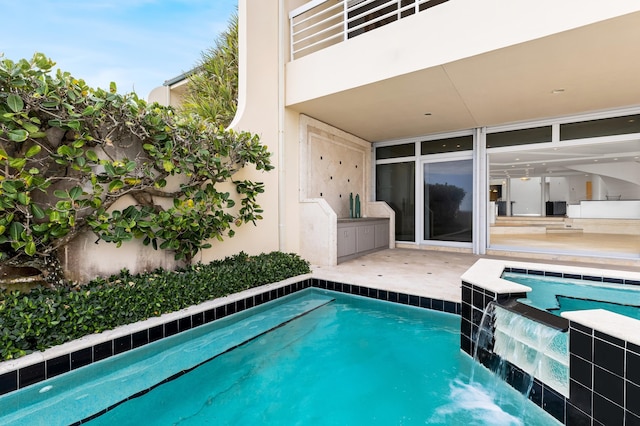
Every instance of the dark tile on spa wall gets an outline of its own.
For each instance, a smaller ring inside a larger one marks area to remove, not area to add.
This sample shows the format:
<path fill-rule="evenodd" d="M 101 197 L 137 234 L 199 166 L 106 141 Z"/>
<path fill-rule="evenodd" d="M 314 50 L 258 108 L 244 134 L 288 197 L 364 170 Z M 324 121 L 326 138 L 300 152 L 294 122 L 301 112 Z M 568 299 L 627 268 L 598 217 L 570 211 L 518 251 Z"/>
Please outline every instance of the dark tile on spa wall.
<path fill-rule="evenodd" d="M 46 361 L 46 377 L 51 378 L 56 376 L 71 371 L 71 363 L 70 354 L 66 354 L 61 356 L 47 360 Z"/>
<path fill-rule="evenodd" d="M 595 393 L 600 395 L 621 406 L 624 406 L 624 379 L 612 373 L 597 366 L 594 366 L 594 383 L 593 390 Z"/>
<path fill-rule="evenodd" d="M 100 360 L 105 359 L 113 355 L 113 342 L 114 341 L 110 340 L 99 344 L 96 344 L 93 348 L 93 361 L 96 362 Z"/>
<path fill-rule="evenodd" d="M 620 284 L 624 284 L 624 280 L 622 279 L 616 278 L 612 278 L 604 277 L 603 280 L 603 282 L 608 283 Z"/>
<path fill-rule="evenodd" d="M 149 342 L 153 342 L 162 339 L 164 336 L 164 326 L 165 325 L 162 324 L 155 326 L 148 329 L 148 338 Z M 213 320 L 212 318 L 211 321 Z"/>
<path fill-rule="evenodd" d="M 402 293 L 400 293 L 399 296 L 399 303 L 404 304 L 408 304 L 409 300 L 409 298 L 408 294 Z"/>
<path fill-rule="evenodd" d="M 594 337 L 605 341 L 611 344 L 618 346 L 618 347 L 625 348 L 625 341 L 622 339 L 617 338 L 605 333 L 603 333 L 597 330 L 594 330 Z"/>
<path fill-rule="evenodd" d="M 284 289 L 283 287 L 279 287 L 277 290 L 277 298 L 280 298 L 284 296 Z"/>
<path fill-rule="evenodd" d="M 526 272 L 530 275 L 538 275 L 543 276 L 545 274 L 544 271 L 538 270 L 529 270 Z"/>
<path fill-rule="evenodd" d="M 581 324 L 576 322 L 570 322 L 570 327 L 590 336 L 593 334 L 593 329 L 592 329 Z"/>
<path fill-rule="evenodd" d="M 388 301 L 392 302 L 397 303 L 398 299 L 398 293 L 396 292 L 388 292 Z"/>
<path fill-rule="evenodd" d="M 573 323 L 571 323 L 570 333 L 569 337 L 569 341 L 570 353 L 574 354 L 588 361 L 593 361 L 593 340 L 591 336 L 581 332 L 573 328 Z"/>
<path fill-rule="evenodd" d="M 623 408 L 601 396 L 595 393 L 593 394 L 593 418 L 598 421 L 608 426 L 623 425 L 624 423 L 624 412 Z"/>
<path fill-rule="evenodd" d="M 545 276 L 556 277 L 561 278 L 563 274 L 559 272 L 557 272 L 545 271 Z"/>
<path fill-rule="evenodd" d="M 640 384 L 640 354 L 635 353 L 631 351 L 626 351 L 626 359 L 625 378 L 636 384 Z"/>
<path fill-rule="evenodd" d="M 511 269 L 511 272 L 515 273 L 526 274 L 527 272 L 527 270 L 523 268 L 517 268 L 513 267 L 509 269 Z"/>
<path fill-rule="evenodd" d="M 622 377 L 624 374 L 624 369 L 625 351 L 623 348 L 597 338 L 594 341 L 593 360 L 594 364 L 600 366 L 605 369 Z"/>
<path fill-rule="evenodd" d="M 134 333 L 132 335 L 132 346 L 133 348 L 137 348 L 149 343 L 148 330 L 149 329 L 145 329 Z"/>
<path fill-rule="evenodd" d="M 114 351 L 114 355 L 122 353 L 132 349 L 132 342 L 131 335 L 125 335 L 127 336 L 122 336 L 113 340 Z"/>
<path fill-rule="evenodd" d="M 465 286 L 462 286 L 461 293 L 461 298 L 463 302 L 470 303 L 472 302 L 472 291 L 469 287 Z"/>
<path fill-rule="evenodd" d="M 461 334 L 465 336 L 470 337 L 471 335 L 472 326 L 470 322 L 468 320 L 464 319 L 462 319 L 461 322 Z"/>
<path fill-rule="evenodd" d="M 543 387 L 542 383 L 539 380 L 535 379 L 532 384 L 529 394 L 528 398 L 539 407 L 542 407 Z"/>
<path fill-rule="evenodd" d="M 640 386 L 632 383 L 628 381 L 625 381 L 626 387 L 625 393 L 626 395 L 626 403 L 625 408 L 637 416 L 640 416 Z"/>
<path fill-rule="evenodd" d="M 93 361 L 93 348 L 89 347 L 70 353 L 71 370 L 78 368 L 91 364 Z"/>
<path fill-rule="evenodd" d="M 350 294 L 359 294 L 360 290 L 360 286 L 356 285 L 351 285 Z"/>
<path fill-rule="evenodd" d="M 461 349 L 471 356 L 472 354 L 472 347 L 471 340 L 467 337 L 463 335 L 461 335 L 460 346 Z"/>
<path fill-rule="evenodd" d="M 640 281 L 636 280 L 625 280 L 624 283 L 626 285 L 633 285 L 640 286 Z"/>
<path fill-rule="evenodd" d="M 566 401 L 564 397 L 560 394 L 547 386 L 543 386 L 543 403 L 542 408 L 550 414 L 559 421 L 564 423 L 565 415 L 565 409 Z"/>
<path fill-rule="evenodd" d="M 484 292 L 480 291 L 474 290 L 472 294 L 472 305 L 477 308 L 480 309 L 484 309 L 485 305 L 485 296 Z"/>
<path fill-rule="evenodd" d="M 585 386 L 592 388 L 593 372 L 593 364 L 577 356 L 570 354 L 570 368 L 569 368 L 571 379 L 575 380 Z"/>
<path fill-rule="evenodd" d="M 572 403 L 577 407 L 584 412 L 588 414 L 592 414 L 592 401 L 593 393 L 591 387 L 587 387 L 573 380 L 570 380 L 570 398 Z"/>
<path fill-rule="evenodd" d="M 625 414 L 625 426 L 640 426 L 640 417 L 635 415 L 628 411 L 626 411 Z"/>
<path fill-rule="evenodd" d="M 6 394 L 6 393 L 14 391 L 18 389 L 18 374 L 17 369 L 0 375 L 0 395 Z"/>
<path fill-rule="evenodd" d="M 19 369 L 18 371 L 19 389 L 41 381 L 45 379 L 45 365 L 44 361 L 36 364 Z"/>
<path fill-rule="evenodd" d="M 566 403 L 566 426 L 586 426 L 591 424 L 591 417 L 570 403 Z"/>

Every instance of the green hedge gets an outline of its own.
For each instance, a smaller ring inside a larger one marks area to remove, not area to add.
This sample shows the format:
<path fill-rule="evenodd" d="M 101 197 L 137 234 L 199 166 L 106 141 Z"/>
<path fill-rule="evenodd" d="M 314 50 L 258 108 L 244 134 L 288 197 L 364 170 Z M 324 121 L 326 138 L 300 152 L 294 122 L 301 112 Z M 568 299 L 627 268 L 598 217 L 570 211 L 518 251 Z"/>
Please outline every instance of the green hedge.
<path fill-rule="evenodd" d="M 205 265 L 199 264 L 174 271 L 159 269 L 152 272 L 134 275 L 125 270 L 106 279 L 101 278 L 75 289 L 36 289 L 28 293 L 0 291 L 0 360 L 12 359 L 88 335 L 174 311 L 254 287 L 310 272 L 309 263 L 295 254 L 273 253 L 250 256 L 244 253 Z"/>

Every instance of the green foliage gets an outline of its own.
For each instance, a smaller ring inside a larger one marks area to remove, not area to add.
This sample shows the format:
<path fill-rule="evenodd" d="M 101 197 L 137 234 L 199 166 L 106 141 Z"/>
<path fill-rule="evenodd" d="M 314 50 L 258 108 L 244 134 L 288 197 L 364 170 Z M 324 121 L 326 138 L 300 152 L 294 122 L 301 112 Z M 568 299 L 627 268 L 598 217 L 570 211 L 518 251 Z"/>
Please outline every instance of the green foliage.
<path fill-rule="evenodd" d="M 190 76 L 182 106 L 185 111 L 195 113 L 200 116 L 209 118 L 225 126 L 231 123 L 236 114 L 238 94 L 238 17 L 235 13 L 230 19 L 227 29 L 218 36 L 214 46 L 203 53 L 194 73 Z"/>
<path fill-rule="evenodd" d="M 253 256 L 243 253 L 205 265 L 199 264 L 175 271 L 160 270 L 132 276 L 127 270 L 106 279 L 97 279 L 78 289 L 73 290 L 64 288 L 50 289 L 38 288 L 27 294 L 16 292 L 0 292 L 0 360 L 12 359 L 88 335 L 175 311 L 213 299 L 265 284 L 279 281 L 309 272 L 309 264 L 297 255 L 277 252 Z"/>
<path fill-rule="evenodd" d="M 231 178 L 238 170 L 250 164 L 258 170 L 271 171 L 270 154 L 255 135 L 227 130 L 221 125 L 191 113 L 177 113 L 171 108 L 145 102 L 134 94 L 117 94 L 115 84 L 107 91 L 88 87 L 85 82 L 59 70 L 53 75 L 53 61 L 37 53 L 30 61 L 0 59 L 0 259 L 48 257 L 82 231 L 91 229 L 102 239 L 119 245 L 136 237 L 155 248 L 174 250 L 176 258 L 190 261 L 199 250 L 210 246 L 209 240 L 233 235 L 233 227 L 260 219 L 261 210 L 255 196 L 264 191 L 262 183 Z M 124 196 L 132 196 L 136 203 L 123 210 L 111 210 L 112 205 Z M 216 190 L 216 184 L 227 181 L 235 184 L 237 195 Z M 182 183 L 177 191 L 167 191 L 167 180 L 174 176 Z M 156 202 L 162 198 L 173 200 L 172 207 L 166 208 L 167 203 Z"/>

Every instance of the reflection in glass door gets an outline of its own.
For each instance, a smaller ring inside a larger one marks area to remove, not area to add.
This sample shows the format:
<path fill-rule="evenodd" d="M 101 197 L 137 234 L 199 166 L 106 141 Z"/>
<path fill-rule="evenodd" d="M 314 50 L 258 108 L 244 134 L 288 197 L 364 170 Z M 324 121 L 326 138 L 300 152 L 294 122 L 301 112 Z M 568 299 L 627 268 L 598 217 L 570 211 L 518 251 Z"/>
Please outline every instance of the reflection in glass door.
<path fill-rule="evenodd" d="M 423 168 L 424 200 L 424 240 L 472 243 L 472 212 L 473 190 L 473 168 L 472 159 L 464 160 L 424 163 Z"/>

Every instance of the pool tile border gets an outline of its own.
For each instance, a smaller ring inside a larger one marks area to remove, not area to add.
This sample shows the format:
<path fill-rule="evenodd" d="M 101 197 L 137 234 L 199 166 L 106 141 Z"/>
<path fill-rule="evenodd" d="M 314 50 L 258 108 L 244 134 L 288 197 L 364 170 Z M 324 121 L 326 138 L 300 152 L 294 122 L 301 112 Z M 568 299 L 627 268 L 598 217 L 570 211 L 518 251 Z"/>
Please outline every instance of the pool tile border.
<path fill-rule="evenodd" d="M 513 267 L 505 266 L 504 269 L 505 273 L 509 272 L 530 275 L 563 278 L 606 283 L 613 284 L 633 285 L 640 286 L 640 280 L 614 277 L 609 277 L 597 275 L 574 273 L 547 271 L 536 269 L 531 269 L 519 267 Z"/>
<path fill-rule="evenodd" d="M 161 339 L 225 317 L 311 287 L 371 298 L 390 302 L 459 315 L 461 311 L 461 303 L 368 287 L 310 277 L 297 280 L 293 279 L 252 289 L 237 295 L 229 296 L 188 309 L 194 311 L 184 315 L 183 311 L 167 315 L 164 322 L 161 316 L 141 322 L 151 324 L 147 327 L 117 334 L 109 339 L 73 349 L 63 353 L 59 350 L 52 356 L 44 355 L 44 360 L 17 366 L 15 369 L 5 368 L 3 373 L 0 368 L 0 396 L 64 373 L 145 345 Z M 43 359 L 43 353 L 38 353 L 39 359 Z M 23 364 L 22 359 L 17 359 L 18 364 Z M 125 326 L 120 329 L 128 329 L 132 326 Z M 99 337 L 95 334 L 94 340 Z"/>

